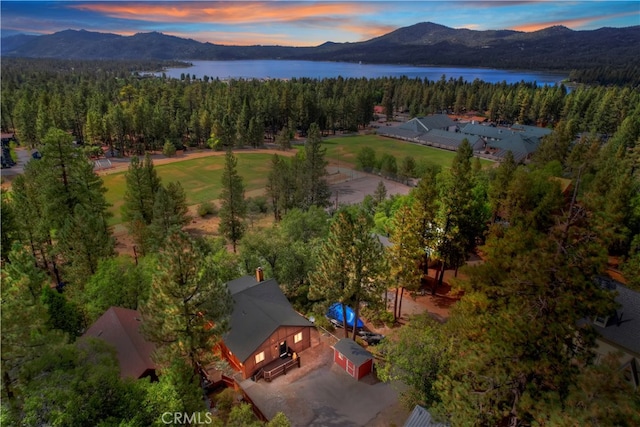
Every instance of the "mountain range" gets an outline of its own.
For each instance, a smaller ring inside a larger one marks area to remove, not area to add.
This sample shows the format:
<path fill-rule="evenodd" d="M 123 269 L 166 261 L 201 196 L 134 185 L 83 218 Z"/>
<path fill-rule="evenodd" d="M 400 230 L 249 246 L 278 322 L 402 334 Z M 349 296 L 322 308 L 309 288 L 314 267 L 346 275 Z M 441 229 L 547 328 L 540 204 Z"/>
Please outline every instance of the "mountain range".
<path fill-rule="evenodd" d="M 99 59 L 208 60 L 275 59 L 310 60 L 427 65 L 471 66 L 511 69 L 533 69 L 568 70 L 600 66 L 619 67 L 640 67 L 640 26 L 579 31 L 560 26 L 555 26 L 532 32 L 524 32 L 509 30 L 494 30 L 480 31 L 465 29 L 455 29 L 428 22 L 401 28 L 385 35 L 362 42 L 348 43 L 327 42 L 315 47 L 253 46 L 230 46 L 205 43 L 154 32 L 124 36 L 80 30 L 67 30 L 48 35 L 18 35 L 2 38 L 1 55 L 7 57 L 21 57 L 67 59 Z"/>

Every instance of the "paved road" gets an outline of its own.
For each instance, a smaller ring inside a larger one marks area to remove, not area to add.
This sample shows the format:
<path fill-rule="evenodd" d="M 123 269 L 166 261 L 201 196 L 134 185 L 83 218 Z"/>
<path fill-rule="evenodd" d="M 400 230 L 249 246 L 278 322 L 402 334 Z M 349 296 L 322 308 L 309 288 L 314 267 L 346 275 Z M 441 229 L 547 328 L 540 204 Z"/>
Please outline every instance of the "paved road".
<path fill-rule="evenodd" d="M 29 160 L 31 160 L 31 150 L 27 148 L 23 147 L 17 147 L 15 150 L 17 157 L 17 164 L 10 168 L 0 170 L 3 177 L 15 176 L 24 172 L 24 167 Z"/>

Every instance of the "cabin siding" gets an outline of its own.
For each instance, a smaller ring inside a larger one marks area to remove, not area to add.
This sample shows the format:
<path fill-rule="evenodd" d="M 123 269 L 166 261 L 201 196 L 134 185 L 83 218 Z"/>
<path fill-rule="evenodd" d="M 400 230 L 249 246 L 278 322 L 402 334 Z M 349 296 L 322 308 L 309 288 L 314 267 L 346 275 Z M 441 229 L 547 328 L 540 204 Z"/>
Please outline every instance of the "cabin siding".
<path fill-rule="evenodd" d="M 227 357 L 235 369 L 240 370 L 245 380 L 255 374 L 259 369 L 280 357 L 280 343 L 285 342 L 290 350 L 299 353 L 311 346 L 311 327 L 303 327 L 297 326 L 293 327 L 287 326 L 281 326 L 266 340 L 260 345 L 256 351 L 252 354 L 242 363 L 233 356 L 226 346 L 223 346 L 223 352 Z M 260 362 L 256 363 L 254 357 L 264 351 L 264 360 Z M 298 333 L 302 333 L 302 340 L 294 344 L 294 338 Z"/>

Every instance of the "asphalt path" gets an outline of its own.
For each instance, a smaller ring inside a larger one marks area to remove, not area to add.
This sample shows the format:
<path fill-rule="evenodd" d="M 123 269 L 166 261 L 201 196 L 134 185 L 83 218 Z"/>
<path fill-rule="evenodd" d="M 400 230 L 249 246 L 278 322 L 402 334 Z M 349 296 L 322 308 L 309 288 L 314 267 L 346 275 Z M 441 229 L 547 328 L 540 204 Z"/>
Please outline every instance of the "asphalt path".
<path fill-rule="evenodd" d="M 31 160 L 31 150 L 27 148 L 23 147 L 17 147 L 15 150 L 17 157 L 16 165 L 15 165 L 10 168 L 2 169 L 1 172 L 1 176 L 5 177 L 14 176 L 18 175 L 24 172 L 24 167 L 29 160 Z"/>
<path fill-rule="evenodd" d="M 315 357 L 320 359 L 311 362 L 314 366 L 302 376 L 292 381 L 286 376 L 277 377 L 271 384 L 264 381 L 255 382 L 248 380 L 242 381 L 241 386 L 267 417 L 271 418 L 279 411 L 285 412 L 294 427 L 344 427 L 377 426 L 376 419 L 384 412 L 390 411 L 398 403 L 398 388 L 403 388 L 398 384 L 381 383 L 371 375 L 357 381 L 332 362 L 332 349 L 323 345 L 313 351 L 323 350 Z M 300 354 L 304 365 L 308 363 L 308 355 L 304 352 Z M 407 416 L 403 414 L 397 424 L 401 424 Z"/>

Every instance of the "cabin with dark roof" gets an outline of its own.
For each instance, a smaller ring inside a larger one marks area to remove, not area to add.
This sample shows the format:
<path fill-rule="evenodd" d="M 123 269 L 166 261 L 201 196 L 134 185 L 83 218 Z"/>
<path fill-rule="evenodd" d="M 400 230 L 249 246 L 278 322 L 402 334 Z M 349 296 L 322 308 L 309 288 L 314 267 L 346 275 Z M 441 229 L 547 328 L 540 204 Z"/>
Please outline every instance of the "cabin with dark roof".
<path fill-rule="evenodd" d="M 227 283 L 234 302 L 234 306 L 230 321 L 230 331 L 223 338 L 220 348 L 222 354 L 229 362 L 231 366 L 242 374 L 243 380 L 254 376 L 254 379 L 264 378 L 268 380 L 272 377 L 286 372 L 288 368 L 301 363 L 299 354 L 319 340 L 312 335 L 317 334 L 314 324 L 295 311 L 281 290 L 275 279 L 264 280 L 263 273 L 259 268 L 255 276 L 245 276 Z"/>
<path fill-rule="evenodd" d="M 139 329 L 142 321 L 141 315 L 138 311 L 119 307 L 111 307 L 89 327 L 82 337 L 93 337 L 103 340 L 115 348 L 122 378 L 128 377 L 138 379 L 145 377 L 156 379 L 156 366 L 152 359 L 152 355 L 155 350 L 155 345 L 144 338 Z"/>

